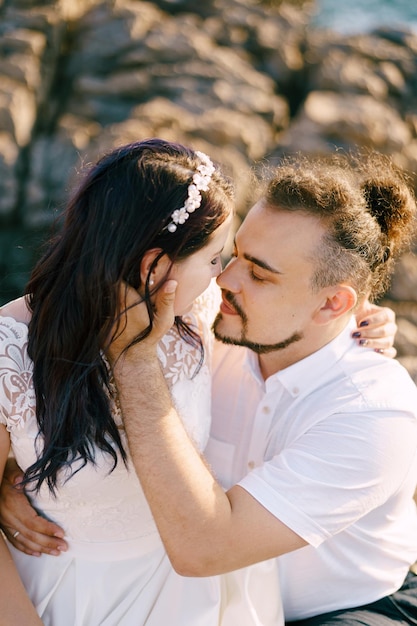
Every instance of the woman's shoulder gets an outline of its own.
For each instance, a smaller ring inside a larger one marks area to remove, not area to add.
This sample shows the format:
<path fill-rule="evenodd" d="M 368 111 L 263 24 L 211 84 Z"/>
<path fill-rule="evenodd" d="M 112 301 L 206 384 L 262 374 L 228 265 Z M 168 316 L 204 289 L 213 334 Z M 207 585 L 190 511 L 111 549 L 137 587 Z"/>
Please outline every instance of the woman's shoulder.
<path fill-rule="evenodd" d="M 9 303 L 0 308 L 0 424 L 6 425 L 10 431 L 16 427 L 21 427 L 30 419 L 35 418 L 35 397 L 32 379 L 32 363 L 27 353 L 28 335 L 28 324 L 30 320 L 30 314 L 24 298 L 19 299 Z"/>
<path fill-rule="evenodd" d="M 31 313 L 28 307 L 27 302 L 25 297 L 21 297 L 7 303 L 0 308 L 0 318 L 11 318 L 17 322 L 27 325 L 29 324 L 31 317 Z"/>
<path fill-rule="evenodd" d="M 24 296 L 6 304 L 0 308 L 0 332 L 1 354 L 8 351 L 8 347 L 12 344 L 22 349 L 26 348 L 28 337 L 28 327 L 30 320 L 31 314 L 28 308 Z"/>

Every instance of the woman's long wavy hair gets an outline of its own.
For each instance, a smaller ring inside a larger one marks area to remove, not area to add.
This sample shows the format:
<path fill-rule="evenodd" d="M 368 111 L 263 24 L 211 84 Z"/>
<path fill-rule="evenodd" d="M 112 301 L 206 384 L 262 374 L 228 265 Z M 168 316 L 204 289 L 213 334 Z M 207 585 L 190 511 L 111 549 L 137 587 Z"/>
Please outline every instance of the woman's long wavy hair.
<path fill-rule="evenodd" d="M 150 139 L 115 149 L 92 166 L 65 208 L 63 226 L 33 270 L 25 291 L 32 314 L 29 330 L 28 352 L 32 360 L 40 448 L 37 461 L 25 472 L 24 483 L 38 490 L 44 480 L 53 494 L 59 483 L 58 472 L 65 468 L 71 475 L 89 462 L 95 463 L 95 448 L 99 449 L 111 456 L 115 468 L 119 455 L 126 462 L 126 455 L 110 406 L 111 387 L 110 376 L 103 352 L 116 319 L 120 318 L 119 291 L 125 282 L 141 292 L 148 308 L 152 325 L 153 314 L 150 297 L 149 278 L 152 267 L 144 285 L 140 281 L 140 267 L 143 256 L 148 249 L 159 248 L 172 262 L 181 261 L 205 246 L 213 233 L 225 220 L 232 210 L 233 194 L 231 184 L 216 167 L 207 191 L 202 193 L 202 204 L 174 234 L 166 229 L 174 210 L 180 208 L 187 197 L 188 187 L 200 161 L 193 151 L 183 146 L 158 139 Z M 176 322 L 182 336 L 192 342 L 200 341 L 196 333 L 177 317 Z"/>

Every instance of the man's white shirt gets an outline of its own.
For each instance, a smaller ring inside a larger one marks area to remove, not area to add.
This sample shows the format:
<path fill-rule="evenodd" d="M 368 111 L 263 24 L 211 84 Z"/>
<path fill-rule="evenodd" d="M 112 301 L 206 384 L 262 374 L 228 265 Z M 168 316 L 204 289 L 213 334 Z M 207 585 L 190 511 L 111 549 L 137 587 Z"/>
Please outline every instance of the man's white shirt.
<path fill-rule="evenodd" d="M 213 375 L 213 399 L 211 436 L 205 454 L 220 482 L 227 488 L 238 483 L 275 516 L 308 542 L 309 546 L 278 558 L 285 619 L 297 619 L 337 609 L 368 603 L 391 593 L 400 587 L 410 565 L 417 557 L 417 513 L 412 497 L 417 482 L 417 389 L 407 372 L 395 361 L 358 346 L 350 336 L 355 325 L 355 320 L 333 341 L 312 355 L 264 380 L 260 374 L 257 356 L 245 348 L 216 344 Z"/>

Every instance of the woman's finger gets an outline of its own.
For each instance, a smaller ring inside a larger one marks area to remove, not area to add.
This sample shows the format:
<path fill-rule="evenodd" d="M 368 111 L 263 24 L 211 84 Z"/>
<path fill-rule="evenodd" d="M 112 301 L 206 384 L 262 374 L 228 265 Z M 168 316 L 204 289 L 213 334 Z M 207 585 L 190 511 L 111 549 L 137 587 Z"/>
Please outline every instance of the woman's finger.
<path fill-rule="evenodd" d="M 397 325 L 391 322 L 385 324 L 381 326 L 365 326 L 357 328 L 352 334 L 353 337 L 357 339 L 388 339 L 393 345 L 397 329 Z"/>
<path fill-rule="evenodd" d="M 28 554 L 37 555 L 43 553 L 58 555 L 67 550 L 67 544 L 64 538 L 64 531 L 56 524 L 38 515 L 23 492 L 15 487 L 10 481 L 4 480 L 1 487 L 0 502 L 0 526 L 9 542 L 18 549 Z"/>
<path fill-rule="evenodd" d="M 22 530 L 18 531 L 10 528 L 3 528 L 3 531 L 8 541 L 17 549 L 31 556 L 40 556 L 42 553 L 57 556 L 68 549 L 66 542 L 51 535 L 38 533 L 21 526 Z"/>

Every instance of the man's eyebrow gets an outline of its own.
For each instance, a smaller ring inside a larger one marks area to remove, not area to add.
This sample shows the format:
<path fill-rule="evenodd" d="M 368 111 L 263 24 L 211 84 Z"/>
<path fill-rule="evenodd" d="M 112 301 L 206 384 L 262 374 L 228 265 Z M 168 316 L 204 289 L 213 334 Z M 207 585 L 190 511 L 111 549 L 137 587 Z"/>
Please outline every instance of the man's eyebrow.
<path fill-rule="evenodd" d="M 283 273 L 279 271 L 271 266 L 267 263 L 250 255 L 245 253 L 243 256 L 246 260 L 272 273 L 277 274 L 281 274 Z"/>
<path fill-rule="evenodd" d="M 243 254 L 244 259 L 272 273 L 277 274 L 281 274 L 283 273 L 274 268 L 264 261 L 261 260 L 246 253 Z M 236 237 L 234 237 L 233 242 L 234 249 L 237 250 Z"/>

